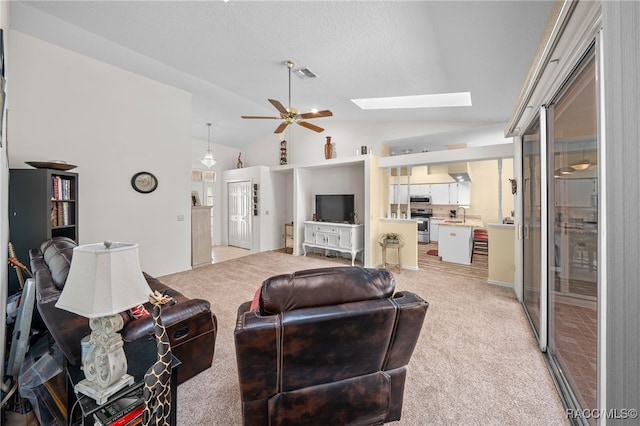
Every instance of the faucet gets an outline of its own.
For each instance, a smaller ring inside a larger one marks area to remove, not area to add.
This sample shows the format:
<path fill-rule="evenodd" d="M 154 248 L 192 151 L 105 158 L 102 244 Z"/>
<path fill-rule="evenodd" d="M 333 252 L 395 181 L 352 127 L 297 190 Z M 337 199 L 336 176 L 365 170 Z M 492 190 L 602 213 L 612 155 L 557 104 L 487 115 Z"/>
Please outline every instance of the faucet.
<path fill-rule="evenodd" d="M 466 223 L 466 209 L 463 207 L 461 206 L 456 209 L 456 212 L 461 209 L 463 210 L 463 223 Z"/>

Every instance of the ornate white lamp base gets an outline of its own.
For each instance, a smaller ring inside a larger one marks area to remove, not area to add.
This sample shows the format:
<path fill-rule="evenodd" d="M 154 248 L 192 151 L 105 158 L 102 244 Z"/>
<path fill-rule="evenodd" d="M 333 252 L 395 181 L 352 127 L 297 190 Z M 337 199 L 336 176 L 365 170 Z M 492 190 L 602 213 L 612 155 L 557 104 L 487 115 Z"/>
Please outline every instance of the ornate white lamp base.
<path fill-rule="evenodd" d="M 84 379 L 77 384 L 74 388 L 75 392 L 84 394 L 94 399 L 98 405 L 104 404 L 108 399 L 111 396 L 121 389 L 134 383 L 134 379 L 132 375 L 127 374 L 119 380 L 106 388 L 94 382 Z"/>
<path fill-rule="evenodd" d="M 133 383 L 134 379 L 127 372 L 128 367 L 126 358 L 123 348 L 123 341 L 121 335 L 117 332 L 122 329 L 123 319 L 119 314 L 103 317 L 91 318 L 89 324 L 92 331 L 90 336 L 88 353 L 82 360 L 85 378 L 75 386 L 74 390 L 93 398 L 100 405 L 104 404 L 110 396 L 124 387 Z"/>

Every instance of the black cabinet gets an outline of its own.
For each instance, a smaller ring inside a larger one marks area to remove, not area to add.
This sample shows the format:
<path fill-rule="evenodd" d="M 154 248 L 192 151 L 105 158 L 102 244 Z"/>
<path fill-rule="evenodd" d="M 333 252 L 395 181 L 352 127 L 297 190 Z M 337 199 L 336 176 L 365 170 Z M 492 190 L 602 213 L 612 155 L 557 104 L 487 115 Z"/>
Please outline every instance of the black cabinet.
<path fill-rule="evenodd" d="M 29 250 L 40 246 L 42 242 L 55 236 L 62 236 L 69 237 L 78 243 L 78 174 L 51 169 L 11 169 L 9 176 L 9 238 L 15 249 L 16 256 L 23 264 L 28 265 L 29 259 Z M 9 270 L 9 294 L 13 294 L 19 290 L 19 285 L 15 271 Z"/>

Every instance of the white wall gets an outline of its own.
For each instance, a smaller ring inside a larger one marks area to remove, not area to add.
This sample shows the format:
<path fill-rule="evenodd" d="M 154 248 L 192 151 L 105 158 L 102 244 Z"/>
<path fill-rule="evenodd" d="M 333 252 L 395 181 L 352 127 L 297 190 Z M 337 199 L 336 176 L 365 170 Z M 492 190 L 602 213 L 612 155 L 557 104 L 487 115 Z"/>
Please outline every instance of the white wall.
<path fill-rule="evenodd" d="M 29 168 L 23 162 L 33 160 L 64 160 L 79 167 L 72 171 L 79 173 L 79 243 L 83 244 L 106 240 L 139 242 L 141 267 L 148 273 L 158 276 L 190 268 L 190 179 L 191 155 L 191 94 L 182 91 L 72 52 L 12 30 L 10 34 L 12 95 L 10 118 L 11 145 L 9 151 L 9 163 L 11 168 Z M 130 184 L 131 175 L 144 170 L 154 173 L 159 181 L 158 189 L 150 194 L 141 194 L 133 190 Z"/>

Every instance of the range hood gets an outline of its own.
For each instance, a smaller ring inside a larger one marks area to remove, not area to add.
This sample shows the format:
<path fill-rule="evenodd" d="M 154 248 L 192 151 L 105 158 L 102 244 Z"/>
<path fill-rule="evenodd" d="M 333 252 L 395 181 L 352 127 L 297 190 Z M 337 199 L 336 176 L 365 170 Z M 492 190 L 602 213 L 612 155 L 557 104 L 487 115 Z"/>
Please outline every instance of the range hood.
<path fill-rule="evenodd" d="M 450 177 L 459 182 L 466 181 L 472 181 L 470 176 L 468 162 L 463 163 L 452 163 L 448 165 L 448 173 Z"/>

